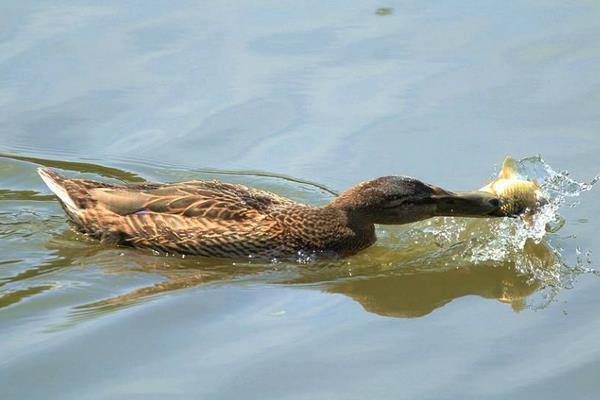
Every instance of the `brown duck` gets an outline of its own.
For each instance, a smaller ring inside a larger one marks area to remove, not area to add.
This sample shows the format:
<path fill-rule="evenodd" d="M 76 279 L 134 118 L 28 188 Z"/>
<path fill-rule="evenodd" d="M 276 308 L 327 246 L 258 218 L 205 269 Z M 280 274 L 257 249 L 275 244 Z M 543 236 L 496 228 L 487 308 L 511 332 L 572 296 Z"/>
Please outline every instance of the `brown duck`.
<path fill-rule="evenodd" d="M 299 254 L 350 255 L 372 245 L 376 240 L 374 224 L 405 224 L 437 216 L 489 217 L 506 215 L 501 209 L 501 201 L 495 195 L 483 192 L 451 192 L 409 177 L 387 176 L 361 183 L 344 192 L 324 207 L 316 207 L 299 203 L 266 191 L 218 181 L 192 181 L 177 183 L 149 183 L 130 185 L 117 185 L 82 179 L 69 179 L 47 168 L 40 168 L 39 173 L 46 184 L 58 197 L 67 215 L 78 230 L 99 239 L 136 247 L 148 248 L 163 252 L 199 255 L 213 257 L 252 257 L 266 258 L 295 256 Z"/>

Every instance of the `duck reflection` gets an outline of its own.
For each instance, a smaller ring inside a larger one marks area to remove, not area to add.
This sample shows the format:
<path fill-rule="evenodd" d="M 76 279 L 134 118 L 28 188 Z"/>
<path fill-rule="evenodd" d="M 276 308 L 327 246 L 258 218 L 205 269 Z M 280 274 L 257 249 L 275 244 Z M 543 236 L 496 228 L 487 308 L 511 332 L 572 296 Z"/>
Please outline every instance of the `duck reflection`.
<path fill-rule="evenodd" d="M 553 250 L 545 243 L 536 243 L 528 240 L 522 252 L 515 259 L 499 262 L 483 262 L 475 263 L 464 260 L 452 263 L 446 262 L 444 257 L 429 259 L 421 264 L 419 260 L 412 262 L 404 257 L 405 266 L 384 264 L 376 267 L 346 269 L 346 277 L 325 272 L 313 273 L 285 283 L 315 284 L 326 292 L 345 295 L 360 303 L 365 310 L 383 316 L 402 318 L 411 318 L 424 316 L 458 298 L 471 295 L 494 300 L 510 305 L 516 313 L 526 308 L 526 298 L 553 282 L 549 282 L 538 276 L 553 276 L 559 261 Z M 372 258 L 381 259 L 393 252 L 388 249 L 381 249 L 383 253 Z M 535 274 L 541 270 L 544 274 Z"/>
<path fill-rule="evenodd" d="M 379 315 L 402 318 L 410 318 L 424 316 L 458 298 L 470 295 L 475 295 L 485 298 L 494 299 L 511 305 L 514 311 L 521 311 L 525 306 L 525 299 L 540 287 L 540 282 L 527 275 L 516 272 L 513 265 L 504 264 L 498 266 L 480 265 L 454 268 L 449 270 L 420 272 L 416 271 L 378 276 L 359 277 L 336 282 L 325 286 L 327 292 L 343 294 L 360 303 L 365 310 Z"/>
<path fill-rule="evenodd" d="M 116 274 L 144 273 L 158 276 L 161 281 L 76 307 L 76 314 L 92 316 L 130 306 L 156 296 L 177 290 L 217 283 L 264 283 L 314 288 L 329 293 L 342 294 L 361 304 L 366 311 L 387 317 L 412 318 L 424 316 L 458 298 L 472 295 L 509 304 L 516 313 L 525 308 L 527 297 L 546 285 L 531 272 L 541 268 L 548 270 L 558 265 L 556 255 L 549 246 L 543 243 L 528 242 L 519 257 L 518 264 L 530 266 L 532 270 L 528 272 L 520 271 L 515 261 L 471 263 L 461 262 L 447 263 L 443 257 L 424 260 L 407 258 L 405 253 L 399 258 L 397 250 L 383 247 L 375 248 L 370 253 L 348 260 L 327 261 L 317 262 L 309 265 L 258 263 L 245 260 L 237 263 L 230 260 L 222 260 L 157 256 L 140 250 L 115 248 L 87 243 L 76 246 L 64 246 L 64 238 L 50 241 L 63 265 L 81 264 L 83 256 L 86 264 L 101 266 L 103 273 Z M 389 263 L 395 254 L 396 259 L 400 258 L 401 263 Z M 121 262 L 115 265 L 116 258 Z"/>

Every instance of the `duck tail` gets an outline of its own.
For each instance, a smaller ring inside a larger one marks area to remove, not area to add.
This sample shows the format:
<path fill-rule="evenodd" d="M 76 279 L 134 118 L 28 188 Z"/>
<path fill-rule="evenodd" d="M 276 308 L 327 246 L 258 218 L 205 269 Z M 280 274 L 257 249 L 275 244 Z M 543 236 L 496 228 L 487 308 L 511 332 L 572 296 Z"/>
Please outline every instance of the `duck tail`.
<path fill-rule="evenodd" d="M 70 212 L 75 213 L 79 210 L 75 203 L 69 194 L 65 187 L 65 183 L 67 179 L 63 176 L 45 167 L 40 167 L 37 171 L 40 176 L 45 183 L 52 192 L 58 197 L 61 202 Z"/>

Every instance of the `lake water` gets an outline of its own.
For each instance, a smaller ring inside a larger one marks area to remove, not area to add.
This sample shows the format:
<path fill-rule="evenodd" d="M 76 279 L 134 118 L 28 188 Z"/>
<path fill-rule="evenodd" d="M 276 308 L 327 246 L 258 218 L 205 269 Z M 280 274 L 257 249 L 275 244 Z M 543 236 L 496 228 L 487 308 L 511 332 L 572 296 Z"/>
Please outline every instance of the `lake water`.
<path fill-rule="evenodd" d="M 591 184 L 600 171 L 600 2 L 391 1 L 381 2 L 313 1 L 293 2 L 77 1 L 6 1 L 0 4 L 0 393 L 1 399 L 241 399 L 597 399 L 600 395 L 600 279 L 598 275 L 600 190 Z M 128 182 L 216 178 L 263 188 L 313 205 L 325 204 L 338 192 L 362 180 L 390 174 L 408 174 L 451 190 L 477 189 L 494 175 L 506 154 L 521 159 L 520 173 L 540 181 L 553 200 L 553 208 L 538 216 L 536 227 L 521 220 L 438 219 L 401 227 L 378 227 L 379 242 L 373 247 L 349 259 L 288 262 L 232 261 L 170 256 L 100 244 L 71 231 L 59 205 L 34 170 L 44 164 L 71 176 Z"/>

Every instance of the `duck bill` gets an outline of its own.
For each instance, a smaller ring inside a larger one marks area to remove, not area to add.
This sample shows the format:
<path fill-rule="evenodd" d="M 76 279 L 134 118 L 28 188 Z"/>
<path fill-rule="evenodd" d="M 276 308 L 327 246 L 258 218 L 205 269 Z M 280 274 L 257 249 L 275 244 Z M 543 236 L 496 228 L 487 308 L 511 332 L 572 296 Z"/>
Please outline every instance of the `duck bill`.
<path fill-rule="evenodd" d="M 434 200 L 436 207 L 436 216 L 442 216 L 465 217 L 502 217 L 507 216 L 501 209 L 502 201 L 496 196 L 489 193 L 480 191 L 468 192 L 448 192 L 444 191 L 438 195 L 434 196 Z"/>

